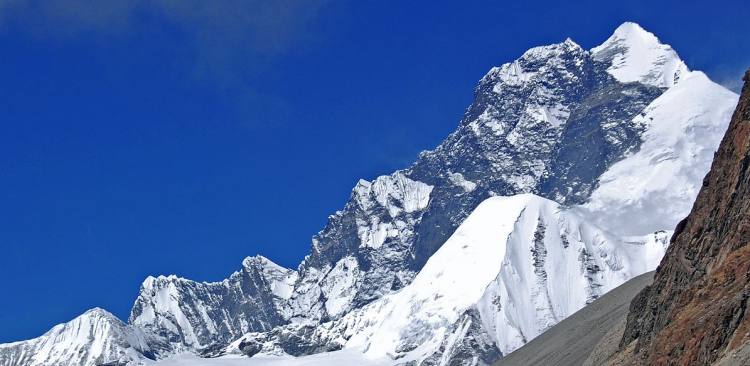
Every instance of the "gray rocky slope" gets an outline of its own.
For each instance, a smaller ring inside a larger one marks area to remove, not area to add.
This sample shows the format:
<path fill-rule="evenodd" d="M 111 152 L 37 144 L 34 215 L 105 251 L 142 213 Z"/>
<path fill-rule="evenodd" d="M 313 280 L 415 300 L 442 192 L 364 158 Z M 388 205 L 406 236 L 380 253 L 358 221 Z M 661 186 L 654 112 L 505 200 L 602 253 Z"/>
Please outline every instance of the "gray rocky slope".
<path fill-rule="evenodd" d="M 649 272 L 636 277 L 623 284 L 557 324 L 541 335 L 497 362 L 494 366 L 554 365 L 561 366 L 580 366 L 591 362 L 595 365 L 600 365 L 596 360 L 596 354 L 591 357 L 593 351 L 598 347 L 605 348 L 605 336 L 613 329 L 619 329 L 620 335 L 624 326 L 631 300 L 644 288 L 652 282 L 654 272 Z M 616 349 L 619 338 L 613 336 Z"/>
<path fill-rule="evenodd" d="M 145 280 L 131 313 L 128 327 L 147 333 L 154 344 L 166 344 L 137 357 L 161 357 L 177 351 L 213 353 L 247 332 L 273 332 L 277 327 L 288 324 L 309 327 L 336 320 L 410 284 L 427 261 L 480 203 L 489 197 L 531 193 L 568 205 L 584 204 L 598 185 L 599 177 L 615 163 L 640 149 L 648 124 L 637 118 L 646 107 L 689 72 L 675 52 L 635 24 L 625 23 L 603 45 L 587 51 L 569 39 L 557 44 L 532 48 L 515 61 L 491 69 L 478 83 L 473 100 L 455 131 L 434 150 L 423 152 L 411 167 L 370 181 L 360 180 L 343 208 L 330 216 L 325 228 L 313 237 L 311 252 L 295 271 L 284 269 L 261 257 L 244 261 L 243 268 L 226 280 L 215 283 L 202 283 L 170 276 Z M 628 63 L 631 57 L 640 57 L 642 62 Z M 297 353 L 308 354 L 319 349 L 307 349 Z M 635 56 L 632 50 L 649 49 Z"/>

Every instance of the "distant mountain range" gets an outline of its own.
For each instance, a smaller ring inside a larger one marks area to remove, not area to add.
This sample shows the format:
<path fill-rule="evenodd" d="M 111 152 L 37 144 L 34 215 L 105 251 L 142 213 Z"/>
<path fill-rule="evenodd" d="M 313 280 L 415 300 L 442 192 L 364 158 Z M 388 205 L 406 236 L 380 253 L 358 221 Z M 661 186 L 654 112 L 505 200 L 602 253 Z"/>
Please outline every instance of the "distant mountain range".
<path fill-rule="evenodd" d="M 656 268 L 666 250 L 672 228 L 689 213 L 739 97 L 708 79 L 702 72 L 690 71 L 674 50 L 635 23 L 624 23 L 602 44 L 587 51 L 571 40 L 530 49 L 515 61 L 491 69 L 478 83 L 473 100 L 456 129 L 435 149 L 423 152 L 410 167 L 369 181 L 360 180 L 342 209 L 329 216 L 326 226 L 312 238 L 311 251 L 296 270 L 283 268 L 260 256 L 245 258 L 241 269 L 222 282 L 206 283 L 170 276 L 149 277 L 143 282 L 127 324 L 101 309 L 94 309 L 31 340 L 0 345 L 0 365 L 45 366 L 155 364 L 263 364 L 305 362 L 317 364 L 352 363 L 431 365 L 492 364 L 625 281 Z"/>

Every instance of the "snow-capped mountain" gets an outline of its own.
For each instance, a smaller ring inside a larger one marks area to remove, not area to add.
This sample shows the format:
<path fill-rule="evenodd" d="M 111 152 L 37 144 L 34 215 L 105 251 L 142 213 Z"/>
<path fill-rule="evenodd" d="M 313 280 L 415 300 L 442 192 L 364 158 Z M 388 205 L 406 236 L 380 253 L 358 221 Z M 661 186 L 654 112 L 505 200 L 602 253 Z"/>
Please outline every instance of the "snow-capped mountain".
<path fill-rule="evenodd" d="M 569 39 L 561 43 L 531 49 L 516 61 L 492 69 L 480 82 L 476 90 L 474 103 L 469 107 L 457 130 L 435 149 L 421 154 L 417 162 L 408 169 L 378 178 L 372 183 L 360 182 L 343 210 L 330 217 L 327 226 L 313 238 L 312 252 L 299 267 L 300 279 L 291 298 L 292 320 L 315 323 L 335 318 L 406 285 L 479 203 L 491 196 L 533 193 L 567 204 L 582 203 L 589 197 L 599 177 L 611 165 L 639 147 L 645 126 L 632 119 L 662 93 L 664 89 L 639 83 L 622 84 L 606 71 L 608 65 L 595 60 L 592 54 Z M 331 313 L 324 304 L 340 295 L 329 291 L 330 276 L 340 277 L 335 265 L 347 256 L 356 262 L 356 276 L 346 284 L 348 299 Z M 386 201 L 377 197 L 391 197 Z"/>
<path fill-rule="evenodd" d="M 210 355 L 233 353 L 300 356 L 341 349 L 392 363 L 455 364 L 488 363 L 523 344 L 590 301 L 633 276 L 654 268 L 663 253 L 667 232 L 688 212 L 738 96 L 711 82 L 702 72 L 689 71 L 673 49 L 634 23 L 625 23 L 604 43 L 588 51 L 569 39 L 557 44 L 532 48 L 518 59 L 491 69 L 478 83 L 473 100 L 456 130 L 434 150 L 423 152 L 411 167 L 367 181 L 360 179 L 343 208 L 330 216 L 325 227 L 313 237 L 311 252 L 295 271 L 282 268 L 262 257 L 246 258 L 241 269 L 222 282 L 202 283 L 171 276 L 149 277 L 142 285 L 126 328 L 154 342 L 148 349 L 131 345 L 135 361 L 186 352 Z M 37 340 L 0 346 L 0 359 L 12 366 L 25 359 L 16 344 L 36 344 Z M 65 365 L 81 359 L 57 351 L 54 363 Z M 124 338 L 117 335 L 98 334 L 92 338 L 109 337 Z M 79 364 L 96 364 L 88 359 Z"/>
<path fill-rule="evenodd" d="M 362 347 L 373 353 L 370 344 L 391 344 L 381 352 L 399 359 L 408 355 L 429 363 L 460 357 L 491 359 L 516 348 L 603 293 L 631 277 L 656 267 L 668 235 L 657 230 L 670 229 L 687 213 L 731 113 L 737 96 L 697 72 L 690 72 L 669 46 L 660 44 L 656 37 L 634 24 L 626 22 L 604 44 L 586 52 L 571 40 L 555 45 L 533 48 L 516 61 L 491 70 L 479 83 L 475 100 L 457 130 L 435 150 L 423 153 L 411 168 L 394 174 L 408 178 L 412 187 L 423 187 L 422 192 L 429 190 L 430 200 L 423 210 L 409 211 L 416 226 L 404 235 L 387 229 L 396 226 L 403 232 L 404 221 L 385 214 L 375 220 L 381 231 L 376 242 L 381 251 L 363 254 L 392 260 L 394 256 L 412 264 L 392 272 L 371 276 L 357 267 L 365 239 L 342 240 L 349 207 L 333 216 L 327 228 L 315 238 L 312 255 L 300 266 L 300 284 L 304 284 L 303 294 L 317 289 L 314 281 L 304 282 L 307 276 L 325 283 L 330 276 L 349 287 L 348 296 L 355 298 L 361 293 L 372 293 L 372 279 L 383 279 L 378 294 L 396 279 L 408 278 L 409 269 L 425 273 L 419 258 L 432 258 L 432 252 L 444 242 L 441 235 L 452 234 L 454 225 L 460 224 L 477 203 L 489 196 L 531 192 L 568 204 L 582 204 L 575 211 L 576 222 L 593 221 L 606 230 L 594 229 L 617 250 L 639 247 L 636 266 L 615 272 L 616 276 L 591 281 L 587 295 L 571 295 L 565 305 L 539 295 L 567 286 L 531 272 L 497 275 L 494 285 L 486 287 L 487 295 L 463 308 L 462 322 L 435 327 L 431 346 L 421 338 L 371 341 L 377 334 L 357 325 L 376 323 L 380 317 L 392 318 L 390 311 L 379 309 L 392 297 L 387 296 L 358 310 L 349 310 L 339 321 L 324 322 L 320 327 L 292 324 L 269 332 L 252 334 L 233 345 L 238 349 L 244 346 L 246 353 L 261 352 L 300 355 L 349 347 Z M 587 260 L 594 256 L 589 250 L 577 248 L 575 265 L 561 266 L 559 254 L 547 260 L 568 276 L 584 277 L 607 267 Z M 491 317 L 490 294 L 505 294 L 505 309 L 534 305 L 526 314 L 498 312 Z M 381 209 L 389 214 L 387 206 L 376 199 L 370 206 L 361 204 L 362 195 L 355 189 L 352 200 L 362 207 Z M 414 329 L 406 322 L 391 326 L 393 334 L 414 335 Z M 326 251 L 338 260 L 318 270 L 314 265 Z M 505 286 L 515 278 L 526 293 Z M 514 256 L 507 268 L 529 264 Z M 321 245 L 332 232 L 338 244 Z M 410 292 L 410 285 L 392 296 L 396 298 Z M 406 308 L 420 307 L 418 302 L 400 305 Z M 304 338 L 304 347 L 288 345 Z M 536 251 L 522 245 L 519 253 Z M 623 69 L 639 79 L 627 79 Z M 420 196 L 401 192 L 394 196 Z M 638 63 L 621 62 L 636 57 Z M 353 244 L 346 252 L 341 244 Z M 339 268 L 355 269 L 344 274 Z M 404 257 L 405 246 L 412 257 Z M 421 348 L 414 357 L 412 347 Z M 607 232 L 628 235 L 620 238 Z M 311 292 L 325 296 L 325 290 Z"/>
<path fill-rule="evenodd" d="M 221 345 L 251 331 L 266 331 L 284 323 L 283 316 L 284 305 L 291 293 L 292 286 L 296 278 L 296 272 L 283 268 L 261 256 L 246 258 L 243 262 L 243 268 L 222 281 L 213 283 L 197 282 L 173 276 L 148 277 L 142 284 L 139 294 L 131 311 L 130 323 L 141 328 L 162 336 L 175 344 L 177 349 L 200 350 L 217 344 Z"/>
<path fill-rule="evenodd" d="M 155 353 L 170 350 L 170 344 L 166 340 L 152 335 L 138 328 L 127 325 L 105 310 L 95 307 L 67 323 L 57 325 L 40 337 L 30 340 L 0 345 L 0 366 L 22 366 L 33 365 L 56 366 L 100 365 L 124 365 L 128 363 L 154 357 Z"/>

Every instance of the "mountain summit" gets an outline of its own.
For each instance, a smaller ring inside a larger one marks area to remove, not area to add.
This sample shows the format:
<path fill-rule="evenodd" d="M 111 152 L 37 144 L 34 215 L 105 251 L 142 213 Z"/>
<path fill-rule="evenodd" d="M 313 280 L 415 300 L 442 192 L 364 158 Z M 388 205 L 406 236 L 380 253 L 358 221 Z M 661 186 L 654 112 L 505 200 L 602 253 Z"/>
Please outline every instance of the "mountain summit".
<path fill-rule="evenodd" d="M 607 71 L 618 80 L 625 83 L 634 82 L 665 88 L 671 87 L 690 71 L 671 46 L 661 43 L 655 35 L 643 29 L 640 25 L 630 22 L 625 22 L 615 30 L 614 34 L 601 45 L 591 49 L 594 58 L 609 65 Z"/>

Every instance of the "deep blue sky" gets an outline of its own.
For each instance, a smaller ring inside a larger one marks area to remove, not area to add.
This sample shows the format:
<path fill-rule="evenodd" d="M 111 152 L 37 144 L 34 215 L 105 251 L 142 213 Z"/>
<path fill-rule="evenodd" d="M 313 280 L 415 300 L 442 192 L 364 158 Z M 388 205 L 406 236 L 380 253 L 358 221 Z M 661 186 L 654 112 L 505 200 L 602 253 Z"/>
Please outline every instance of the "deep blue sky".
<path fill-rule="evenodd" d="M 691 68 L 704 70 L 716 80 L 736 89 L 743 69 L 750 65 L 750 41 L 747 37 L 748 7 L 741 1 L 712 1 L 709 8 L 680 1 L 567 2 L 452 2 L 360 1 L 326 2 L 315 0 L 296 2 L 229 1 L 205 5 L 198 1 L 107 1 L 91 7 L 86 0 L 17 2 L 0 0 L 0 306 L 0 342 L 33 337 L 93 306 L 105 307 L 125 320 L 141 282 L 147 275 L 172 273 L 198 280 L 220 280 L 239 267 L 243 257 L 260 253 L 285 266 L 295 267 L 309 250 L 310 237 L 323 227 L 327 216 L 342 207 L 358 178 L 370 179 L 408 165 L 421 150 L 432 148 L 455 127 L 470 99 L 475 82 L 492 66 L 510 61 L 532 46 L 562 41 L 569 36 L 588 49 L 603 41 L 624 20 L 636 21 L 676 48 Z"/>

